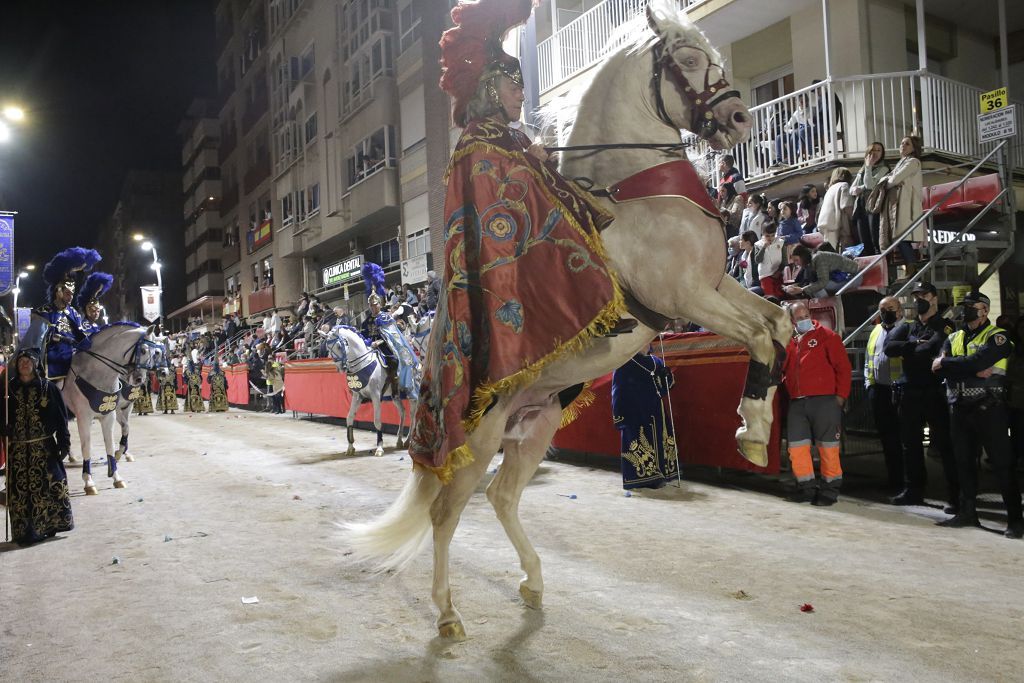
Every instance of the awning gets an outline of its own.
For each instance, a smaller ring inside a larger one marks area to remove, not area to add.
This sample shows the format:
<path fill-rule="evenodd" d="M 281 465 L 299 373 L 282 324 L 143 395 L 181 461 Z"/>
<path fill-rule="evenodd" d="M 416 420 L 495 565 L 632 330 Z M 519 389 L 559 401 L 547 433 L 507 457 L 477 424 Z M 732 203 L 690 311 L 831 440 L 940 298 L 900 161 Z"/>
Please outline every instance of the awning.
<path fill-rule="evenodd" d="M 185 316 L 189 313 L 208 308 L 215 311 L 220 310 L 225 301 L 225 297 L 221 295 L 206 295 L 174 311 L 166 316 L 168 318 L 175 318 L 181 316 Z"/>

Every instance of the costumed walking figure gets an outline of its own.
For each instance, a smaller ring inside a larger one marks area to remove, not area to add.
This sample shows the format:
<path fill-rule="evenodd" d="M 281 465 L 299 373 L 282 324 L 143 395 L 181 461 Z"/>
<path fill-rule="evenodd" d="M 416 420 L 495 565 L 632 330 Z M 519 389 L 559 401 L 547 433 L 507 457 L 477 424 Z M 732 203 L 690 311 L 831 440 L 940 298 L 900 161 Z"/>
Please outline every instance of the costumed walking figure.
<path fill-rule="evenodd" d="M 453 99 L 453 119 L 463 130 L 448 167 L 445 207 L 445 270 L 410 447 L 412 458 L 448 482 L 454 470 L 473 462 L 466 440 L 495 400 L 525 385 L 551 362 L 583 348 L 592 339 L 615 327 L 624 308 L 622 295 L 607 264 L 599 231 L 611 223 L 613 217 L 594 203 L 587 193 L 559 174 L 545 150 L 512 124 L 520 120 L 524 99 L 521 63 L 500 48 L 505 32 L 529 18 L 531 2 L 462 3 L 451 12 L 457 26 L 444 34 L 441 41 L 443 70 L 440 85 Z M 559 292 L 557 312 L 551 310 L 550 292 Z"/>
<path fill-rule="evenodd" d="M 101 259 L 97 251 L 74 246 L 59 253 L 44 266 L 43 277 L 48 285 L 48 304 L 33 309 L 29 329 L 21 340 L 20 349 L 40 349 L 44 376 L 61 388 L 70 365 L 77 344 L 81 350 L 89 347 L 87 334 L 82 327 L 82 320 L 77 310 L 72 306 L 76 292 L 82 284 L 87 274 Z"/>
<path fill-rule="evenodd" d="M 165 367 L 159 371 L 159 388 L 157 404 L 157 410 L 162 410 L 164 414 L 174 414 L 178 407 L 178 400 L 176 390 L 176 373 L 173 367 Z"/>
<path fill-rule="evenodd" d="M 611 396 L 613 420 L 621 435 L 621 464 L 624 489 L 647 488 L 660 488 L 678 475 L 677 448 L 671 416 L 666 414 L 664 400 L 674 383 L 674 377 L 663 361 L 649 352 L 638 353 L 613 373 Z"/>
<path fill-rule="evenodd" d="M 218 361 L 215 360 L 208 376 L 208 381 L 210 388 L 210 398 L 208 406 L 209 412 L 225 412 L 229 409 L 227 394 L 227 379 Z"/>
<path fill-rule="evenodd" d="M 134 413 L 142 415 L 151 414 L 153 411 L 153 401 L 148 372 L 146 374 L 146 381 L 143 381 L 138 387 L 133 387 L 130 396 L 134 402 Z"/>
<path fill-rule="evenodd" d="M 36 349 L 22 349 L 16 354 L 13 373 L 10 380 L 6 422 L 3 430 L 9 441 L 9 460 L 7 464 L 7 504 L 11 520 L 14 542 L 25 546 L 62 532 L 71 531 L 74 527 L 66 472 L 62 460 L 71 451 L 67 411 L 58 387 L 39 375 L 40 355 Z"/>
<path fill-rule="evenodd" d="M 186 392 L 184 410 L 186 412 L 204 412 L 205 408 L 201 392 L 202 381 L 201 364 L 195 360 L 189 357 L 183 373 L 183 378 L 186 385 Z"/>

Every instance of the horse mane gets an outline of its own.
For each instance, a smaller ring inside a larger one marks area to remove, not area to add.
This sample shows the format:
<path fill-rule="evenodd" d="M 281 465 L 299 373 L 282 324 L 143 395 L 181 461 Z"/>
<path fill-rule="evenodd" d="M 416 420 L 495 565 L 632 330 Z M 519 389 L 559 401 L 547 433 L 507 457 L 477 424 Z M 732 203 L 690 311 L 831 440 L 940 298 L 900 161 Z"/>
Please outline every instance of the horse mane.
<path fill-rule="evenodd" d="M 557 145 L 564 145 L 572 131 L 583 96 L 589 89 L 598 70 L 593 67 L 587 76 L 583 77 L 569 92 L 540 107 L 534 112 L 538 126 L 558 141 Z M 653 0 L 651 6 L 654 11 L 660 13 L 661 25 L 665 33 L 665 45 L 671 48 L 686 46 L 696 47 L 706 51 L 713 63 L 723 64 L 720 52 L 712 45 L 703 32 L 680 11 L 673 0 Z M 651 50 L 659 41 L 659 37 L 650 26 L 645 12 L 641 12 L 613 30 L 601 51 L 605 61 L 618 54 L 641 55 Z"/>

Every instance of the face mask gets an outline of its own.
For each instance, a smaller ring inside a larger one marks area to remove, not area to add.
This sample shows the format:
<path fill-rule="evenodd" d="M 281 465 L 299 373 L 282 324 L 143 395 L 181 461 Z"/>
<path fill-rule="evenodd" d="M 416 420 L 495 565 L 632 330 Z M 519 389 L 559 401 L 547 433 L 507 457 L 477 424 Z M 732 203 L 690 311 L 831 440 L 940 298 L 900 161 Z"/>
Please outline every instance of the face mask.
<path fill-rule="evenodd" d="M 892 325 L 897 322 L 899 317 L 897 313 L 893 311 L 889 310 L 882 310 L 880 314 L 881 320 L 883 324 L 888 325 Z"/>
<path fill-rule="evenodd" d="M 795 326 L 798 333 L 801 334 L 807 333 L 813 329 L 813 323 L 812 319 L 808 318 L 797 321 Z"/>
<path fill-rule="evenodd" d="M 916 310 L 919 315 L 925 315 L 929 311 L 931 307 L 931 303 L 924 299 L 916 299 Z"/>
<path fill-rule="evenodd" d="M 980 318 L 980 313 L 977 309 L 972 306 L 964 308 L 964 322 L 968 323 L 976 321 Z"/>

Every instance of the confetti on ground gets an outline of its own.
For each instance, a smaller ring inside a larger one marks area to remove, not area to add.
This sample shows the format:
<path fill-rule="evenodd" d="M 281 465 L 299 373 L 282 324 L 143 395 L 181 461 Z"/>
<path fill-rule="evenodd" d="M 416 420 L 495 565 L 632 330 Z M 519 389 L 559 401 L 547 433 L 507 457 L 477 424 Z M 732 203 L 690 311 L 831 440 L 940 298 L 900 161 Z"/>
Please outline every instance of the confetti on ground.
<path fill-rule="evenodd" d="M 119 557 L 115 556 L 113 557 L 112 558 L 111 565 L 117 565 L 121 564 L 121 561 Z"/>
<path fill-rule="evenodd" d="M 241 600 L 242 604 L 256 604 L 260 602 L 257 596 L 253 596 L 251 597 L 242 597 Z"/>
<path fill-rule="evenodd" d="M 741 600 L 750 600 L 754 598 L 750 595 L 745 591 L 741 589 L 734 592 L 730 594 L 734 599 Z"/>
<path fill-rule="evenodd" d="M 557 495 L 568 498 L 572 500 L 578 499 L 577 498 L 577 494 L 573 493 L 574 494 L 557 494 Z"/>
<path fill-rule="evenodd" d="M 632 493 L 629 491 L 625 491 L 624 493 L 624 497 L 632 497 Z"/>
<path fill-rule="evenodd" d="M 805 603 L 800 607 L 800 611 L 805 613 L 809 613 L 814 612 L 814 607 L 809 603 Z"/>

